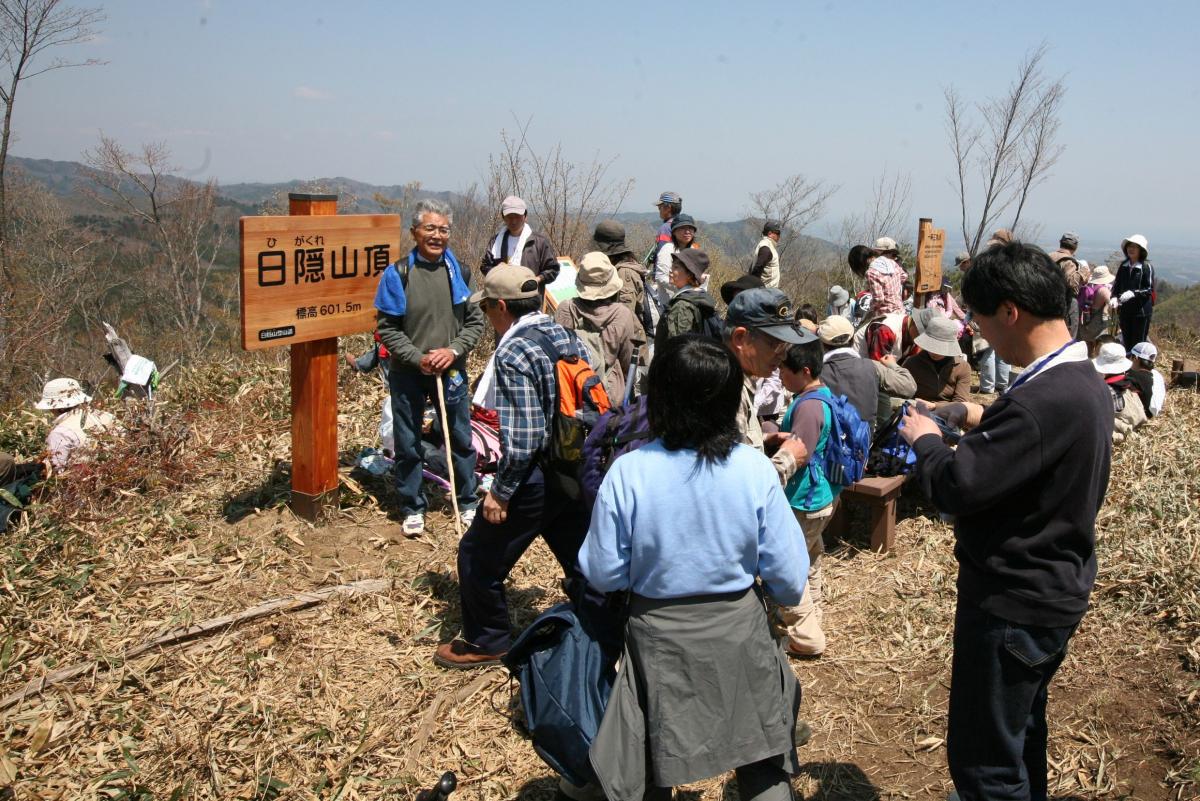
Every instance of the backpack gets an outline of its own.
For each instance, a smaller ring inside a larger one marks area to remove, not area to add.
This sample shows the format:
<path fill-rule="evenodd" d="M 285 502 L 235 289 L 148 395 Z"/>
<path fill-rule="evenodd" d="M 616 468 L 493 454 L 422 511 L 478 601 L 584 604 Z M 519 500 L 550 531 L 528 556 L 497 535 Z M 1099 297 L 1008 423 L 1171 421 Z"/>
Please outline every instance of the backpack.
<path fill-rule="evenodd" d="M 628 405 L 614 408 L 601 417 L 584 442 L 583 451 L 583 461 L 580 472 L 583 495 L 589 505 L 593 505 L 604 477 L 614 460 L 625 453 L 632 451 L 651 441 L 653 437 L 649 429 L 647 398 L 643 395 L 632 401 Z"/>
<path fill-rule="evenodd" d="M 1063 272 L 1073 293 L 1078 293 L 1086 286 L 1089 276 L 1083 269 L 1078 260 L 1071 256 L 1063 256 L 1055 262 Z"/>
<path fill-rule="evenodd" d="M 470 422 L 472 444 L 477 454 L 476 473 L 483 473 L 495 472 L 501 457 L 501 442 L 498 431 L 485 423 L 472 418 Z"/>
<path fill-rule="evenodd" d="M 531 327 L 520 334 L 541 349 L 555 368 L 555 410 L 551 426 L 551 439 L 541 458 L 543 473 L 547 481 L 572 499 L 580 498 L 579 468 L 582 462 L 584 441 L 601 416 L 610 409 L 611 404 L 600 378 L 588 363 L 576 353 L 562 354 L 546 333 Z"/>
<path fill-rule="evenodd" d="M 584 344 L 587 349 L 590 361 L 596 374 L 600 376 L 606 393 L 610 400 L 616 399 L 619 394 L 613 378 L 610 374 L 611 367 L 605 358 L 605 352 L 601 329 L 596 328 L 585 316 L 577 315 L 573 330 L 578 339 Z"/>
<path fill-rule="evenodd" d="M 1093 301 L 1100 287 L 1096 284 L 1089 283 L 1078 289 L 1077 298 L 1081 324 L 1087 323 L 1092 317 L 1095 312 L 1093 310 Z"/>
<path fill-rule="evenodd" d="M 909 474 L 916 462 L 916 454 L 899 433 L 899 425 L 909 407 L 906 401 L 889 419 L 887 423 L 878 430 L 872 443 L 867 469 L 872 476 L 888 477 Z"/>
<path fill-rule="evenodd" d="M 862 420 L 856 408 L 848 400 L 846 395 L 830 398 L 815 389 L 798 396 L 788 414 L 789 421 L 794 409 L 803 401 L 812 399 L 819 400 L 827 406 L 830 412 L 830 427 L 826 440 L 823 456 L 819 463 L 814 459 L 810 459 L 808 465 L 810 485 L 806 504 L 811 502 L 817 483 L 823 476 L 833 487 L 848 487 L 863 478 L 871 448 L 871 432 L 869 424 Z"/>
<path fill-rule="evenodd" d="M 574 785 L 583 786 L 596 779 L 587 754 L 600 726 L 616 675 L 613 654 L 606 654 L 600 642 L 584 624 L 569 603 L 562 603 L 541 614 L 518 637 L 500 661 L 520 683 L 520 699 L 528 732 L 535 751 L 548 765 Z"/>

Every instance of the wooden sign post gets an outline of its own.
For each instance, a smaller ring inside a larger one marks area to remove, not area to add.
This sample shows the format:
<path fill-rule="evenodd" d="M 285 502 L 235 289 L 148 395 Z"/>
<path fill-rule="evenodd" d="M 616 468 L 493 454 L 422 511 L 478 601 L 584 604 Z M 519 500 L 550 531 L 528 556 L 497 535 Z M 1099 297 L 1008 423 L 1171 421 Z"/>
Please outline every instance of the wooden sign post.
<path fill-rule="evenodd" d="M 242 217 L 240 221 L 242 347 L 248 351 L 290 344 L 292 435 L 292 508 L 300 517 L 315 521 L 336 501 L 338 487 L 337 408 L 337 336 L 372 330 L 375 323 L 374 297 L 381 272 L 399 256 L 400 219 L 398 215 L 337 215 L 337 195 L 289 194 L 289 217 Z"/>
<path fill-rule="evenodd" d="M 945 245 L 945 229 L 934 229 L 932 218 L 920 218 L 919 222 L 916 252 L 917 268 L 914 283 L 914 292 L 919 299 L 921 294 L 940 290 L 942 278 L 942 262 Z"/>

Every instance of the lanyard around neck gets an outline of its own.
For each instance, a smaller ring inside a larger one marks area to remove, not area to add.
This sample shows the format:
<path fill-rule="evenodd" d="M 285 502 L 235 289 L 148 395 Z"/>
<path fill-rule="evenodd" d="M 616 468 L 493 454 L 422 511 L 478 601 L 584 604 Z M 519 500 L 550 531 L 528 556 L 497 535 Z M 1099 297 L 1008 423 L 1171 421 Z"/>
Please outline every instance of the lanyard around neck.
<path fill-rule="evenodd" d="M 1015 389 L 1041 371 L 1052 361 L 1069 347 L 1075 343 L 1076 339 L 1071 339 L 1066 343 L 1055 351 L 1037 362 L 1032 368 L 1024 371 L 1009 388 L 1009 392 Z"/>

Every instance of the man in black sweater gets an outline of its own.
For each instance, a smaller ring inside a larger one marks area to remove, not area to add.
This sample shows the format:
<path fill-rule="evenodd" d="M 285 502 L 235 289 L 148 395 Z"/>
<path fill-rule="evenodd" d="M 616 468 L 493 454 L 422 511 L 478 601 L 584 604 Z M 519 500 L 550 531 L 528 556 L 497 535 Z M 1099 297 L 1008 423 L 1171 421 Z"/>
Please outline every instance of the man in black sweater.
<path fill-rule="evenodd" d="M 1107 389 L 1087 358 L 1086 345 L 1072 340 L 1065 321 L 1070 293 L 1065 277 L 1042 250 L 1018 242 L 997 245 L 977 257 L 962 286 L 982 333 L 1005 361 L 1025 368 L 1007 392 L 987 409 L 979 426 L 963 437 L 955 451 L 944 444 L 933 421 L 911 411 L 901 431 L 917 452 L 917 479 L 939 510 L 954 516 L 959 574 L 947 742 L 949 768 L 961 801 L 1046 798 L 1047 686 L 1066 654 L 1067 644 L 1085 611 L 1096 574 L 1095 519 L 1103 502 L 1109 476 L 1113 417 Z"/>

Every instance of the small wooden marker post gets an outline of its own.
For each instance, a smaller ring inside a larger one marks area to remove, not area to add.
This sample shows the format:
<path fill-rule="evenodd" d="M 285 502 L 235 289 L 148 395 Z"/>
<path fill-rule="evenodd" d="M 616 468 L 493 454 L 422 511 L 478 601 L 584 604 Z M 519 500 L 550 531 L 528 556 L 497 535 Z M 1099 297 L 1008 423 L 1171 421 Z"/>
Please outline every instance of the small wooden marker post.
<path fill-rule="evenodd" d="M 337 434 L 337 375 L 338 341 L 336 336 L 293 344 L 290 348 L 292 435 L 292 486 L 291 507 L 298 516 L 310 521 L 318 520 L 330 507 L 336 507 L 339 483 L 337 471 L 338 461 Z M 289 193 L 289 216 L 337 215 L 337 195 Z"/>
<path fill-rule="evenodd" d="M 336 504 L 338 488 L 337 405 L 338 336 L 372 330 L 375 320 L 373 300 L 382 273 L 400 254 L 400 216 L 392 214 L 366 215 L 337 215 L 337 195 L 289 194 L 289 216 L 241 217 L 239 228 L 241 259 L 240 287 L 242 348 L 248 351 L 290 345 L 292 436 L 292 508 L 300 517 L 315 521 Z"/>
<path fill-rule="evenodd" d="M 945 229 L 934 229 L 932 218 L 920 218 L 919 223 L 916 250 L 916 274 L 913 284 L 914 300 L 918 306 L 924 307 L 924 293 L 935 292 L 940 289 L 942 280 L 942 260 L 944 255 L 945 239 Z"/>

